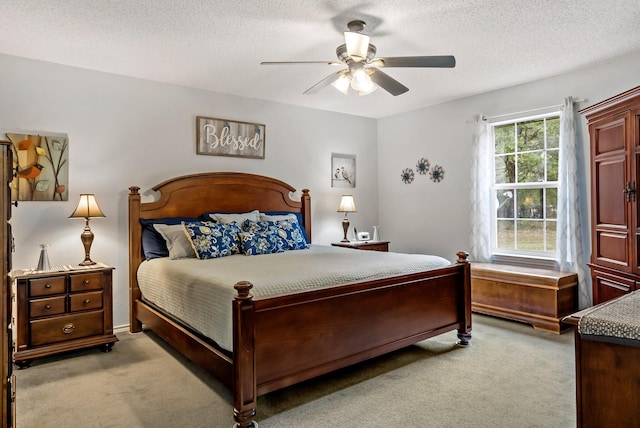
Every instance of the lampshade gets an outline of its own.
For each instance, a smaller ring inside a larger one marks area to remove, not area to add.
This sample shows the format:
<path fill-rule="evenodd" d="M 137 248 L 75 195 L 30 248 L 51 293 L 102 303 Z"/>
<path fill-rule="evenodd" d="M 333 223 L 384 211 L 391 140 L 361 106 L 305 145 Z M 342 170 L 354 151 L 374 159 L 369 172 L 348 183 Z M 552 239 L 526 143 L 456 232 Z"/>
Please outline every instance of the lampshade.
<path fill-rule="evenodd" d="M 345 36 L 346 48 L 349 55 L 355 62 L 360 62 L 366 58 L 369 46 L 370 37 L 366 35 L 356 32 L 345 32 L 344 35 Z"/>
<path fill-rule="evenodd" d="M 80 194 L 80 199 L 77 206 L 75 210 L 68 218 L 84 218 L 101 217 L 105 217 L 104 213 L 100 209 L 95 199 L 95 194 Z"/>
<path fill-rule="evenodd" d="M 346 95 L 348 95 L 348 91 L 350 84 L 350 80 L 348 74 L 341 74 L 332 84 L 334 87 L 342 92 Z"/>
<path fill-rule="evenodd" d="M 368 90 L 362 90 L 358 92 L 358 95 L 361 96 L 367 95 L 375 91 L 375 90 L 379 87 L 372 82 L 371 81 L 370 89 Z"/>
<path fill-rule="evenodd" d="M 346 213 L 351 212 L 357 212 L 353 196 L 351 195 L 342 195 L 342 196 L 339 207 L 338 206 L 337 212 L 342 212 Z"/>
<path fill-rule="evenodd" d="M 367 70 L 360 66 L 353 66 L 341 73 L 338 77 L 331 85 L 346 95 L 348 95 L 350 87 L 357 92 L 361 96 L 370 94 L 376 90 L 377 86 L 373 81 Z"/>
<path fill-rule="evenodd" d="M 363 68 L 357 68 L 352 72 L 351 85 L 352 88 L 357 91 L 369 91 L 374 84 L 373 83 L 370 77 L 367 73 Z"/>

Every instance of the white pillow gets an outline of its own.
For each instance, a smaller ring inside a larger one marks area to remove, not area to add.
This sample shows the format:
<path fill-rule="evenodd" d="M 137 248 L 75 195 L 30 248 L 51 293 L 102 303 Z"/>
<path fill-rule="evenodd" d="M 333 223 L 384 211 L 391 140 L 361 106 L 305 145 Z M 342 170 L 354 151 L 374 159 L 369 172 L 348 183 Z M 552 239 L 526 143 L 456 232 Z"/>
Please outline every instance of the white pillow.
<path fill-rule="evenodd" d="M 293 222 L 298 223 L 298 218 L 295 214 L 277 215 L 269 215 L 261 213 L 260 214 L 260 221 L 274 221 L 272 222 L 283 220 L 289 220 Z"/>
<path fill-rule="evenodd" d="M 238 223 L 238 225 L 242 225 L 246 219 L 255 222 L 260 221 L 260 214 L 258 210 L 254 210 L 249 212 L 243 213 L 210 213 L 209 216 L 214 221 L 227 224 L 234 221 Z"/>
<path fill-rule="evenodd" d="M 154 224 L 153 226 L 164 239 L 167 245 L 170 259 L 191 258 L 195 258 L 196 256 L 194 249 L 193 249 L 182 224 L 176 225 Z"/>

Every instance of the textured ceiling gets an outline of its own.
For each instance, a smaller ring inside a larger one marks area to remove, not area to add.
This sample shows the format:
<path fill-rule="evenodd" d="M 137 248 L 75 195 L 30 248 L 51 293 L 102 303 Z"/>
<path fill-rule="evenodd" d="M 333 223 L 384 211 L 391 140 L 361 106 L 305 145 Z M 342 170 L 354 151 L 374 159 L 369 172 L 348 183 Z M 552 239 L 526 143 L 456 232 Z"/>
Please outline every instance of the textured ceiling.
<path fill-rule="evenodd" d="M 398 0 L 353 1 L 312 0 L 0 0 L 0 53 L 220 92 L 351 114 L 377 118 L 584 68 L 635 52 L 640 54 L 640 2 L 636 0 Z M 384 71 L 411 89 L 396 98 L 380 89 L 368 96 L 344 95 L 330 87 L 315 95 L 302 95 L 305 90 L 337 69 L 324 64 L 277 66 L 260 65 L 261 61 L 335 60 L 335 47 L 342 43 L 347 21 L 361 19 L 368 23 L 365 31 L 377 47 L 379 56 L 454 55 L 457 61 L 455 69 L 388 68 Z"/>

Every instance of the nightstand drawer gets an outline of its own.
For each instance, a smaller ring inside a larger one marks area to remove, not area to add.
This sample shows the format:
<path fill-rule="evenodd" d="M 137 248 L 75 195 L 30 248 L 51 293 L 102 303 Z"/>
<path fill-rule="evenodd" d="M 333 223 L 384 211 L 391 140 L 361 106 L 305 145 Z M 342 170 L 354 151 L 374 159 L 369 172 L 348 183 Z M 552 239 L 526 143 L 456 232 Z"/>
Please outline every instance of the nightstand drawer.
<path fill-rule="evenodd" d="M 90 313 L 64 316 L 47 319 L 35 320 L 30 321 L 31 339 L 31 346 L 36 346 L 95 335 L 103 334 L 103 322 L 104 314 L 102 310 Z"/>
<path fill-rule="evenodd" d="M 74 275 L 70 277 L 71 284 L 70 289 L 71 292 L 76 292 L 90 290 L 99 290 L 103 288 L 103 284 L 102 279 L 103 277 L 101 273 L 88 273 L 86 274 L 80 274 Z"/>
<path fill-rule="evenodd" d="M 29 311 L 30 317 L 41 317 L 54 315 L 59 314 L 63 314 L 65 311 L 65 296 L 57 296 L 57 297 L 29 300 Z"/>
<path fill-rule="evenodd" d="M 29 296 L 33 297 L 40 296 L 46 296 L 65 293 L 65 276 L 59 276 L 57 277 L 53 277 L 38 279 L 33 279 L 29 280 Z"/>
<path fill-rule="evenodd" d="M 73 312 L 83 311 L 93 309 L 101 309 L 103 305 L 103 291 L 94 292 L 74 294 L 70 296 L 70 311 Z"/>

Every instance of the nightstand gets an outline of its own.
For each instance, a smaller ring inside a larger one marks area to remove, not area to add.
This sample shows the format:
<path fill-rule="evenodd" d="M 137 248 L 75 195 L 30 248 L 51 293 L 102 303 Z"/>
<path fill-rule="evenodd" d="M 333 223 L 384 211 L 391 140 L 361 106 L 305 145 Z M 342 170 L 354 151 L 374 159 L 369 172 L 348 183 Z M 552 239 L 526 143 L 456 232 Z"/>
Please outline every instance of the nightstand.
<path fill-rule="evenodd" d="M 348 242 L 341 242 L 333 243 L 330 245 L 335 246 L 363 250 L 388 252 L 389 241 L 352 241 Z"/>
<path fill-rule="evenodd" d="M 33 359 L 88 347 L 100 346 L 104 352 L 109 352 L 118 339 L 113 333 L 112 306 L 112 267 L 102 265 L 88 268 L 72 267 L 68 270 L 49 272 L 30 272 L 15 274 L 14 279 L 15 318 L 14 323 L 16 329 L 13 359 L 18 368 L 27 368 Z"/>

